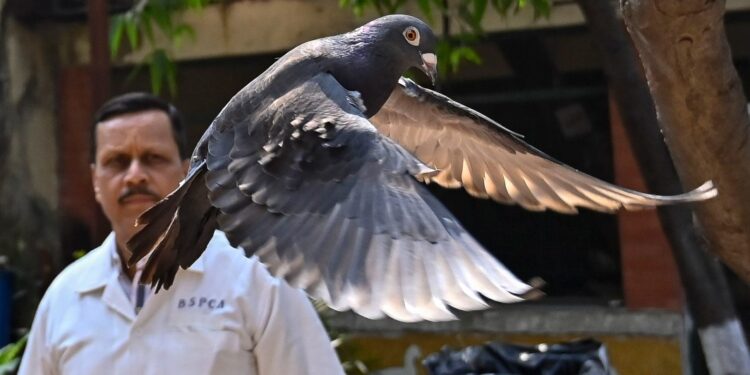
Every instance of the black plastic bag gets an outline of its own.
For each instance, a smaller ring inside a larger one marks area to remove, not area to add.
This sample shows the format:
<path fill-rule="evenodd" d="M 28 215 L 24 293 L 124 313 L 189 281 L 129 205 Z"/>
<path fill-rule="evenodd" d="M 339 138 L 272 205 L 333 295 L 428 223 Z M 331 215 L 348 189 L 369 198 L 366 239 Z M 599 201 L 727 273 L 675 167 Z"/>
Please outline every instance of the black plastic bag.
<path fill-rule="evenodd" d="M 441 352 L 432 354 L 423 361 L 431 375 L 507 374 L 532 375 L 615 375 L 616 373 L 609 363 L 604 345 L 597 341 L 589 339 L 565 343 L 549 344 L 541 344 L 534 346 L 527 346 L 502 343 L 489 343 L 484 345 L 468 347 L 459 351 L 444 348 Z"/>

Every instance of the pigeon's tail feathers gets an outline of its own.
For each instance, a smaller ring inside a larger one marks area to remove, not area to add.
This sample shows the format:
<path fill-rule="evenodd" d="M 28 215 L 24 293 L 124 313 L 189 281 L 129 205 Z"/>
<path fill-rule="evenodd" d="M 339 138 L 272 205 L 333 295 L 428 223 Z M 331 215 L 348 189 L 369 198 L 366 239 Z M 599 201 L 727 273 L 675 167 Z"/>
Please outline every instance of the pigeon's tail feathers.
<path fill-rule="evenodd" d="M 172 229 L 175 221 L 175 216 L 184 193 L 184 184 L 176 190 L 140 215 L 134 226 L 141 227 L 126 244 L 132 255 L 128 262 L 128 266 L 133 266 L 139 261 L 150 254 L 154 248 L 162 243 L 166 237 L 165 233 Z"/>
<path fill-rule="evenodd" d="M 128 246 L 132 253 L 129 263 L 131 266 L 148 255 L 148 260 L 143 272 L 143 280 L 148 280 L 158 290 L 162 287 L 169 288 L 173 282 L 179 266 L 185 269 L 189 267 L 200 257 L 215 232 L 218 210 L 211 205 L 207 198 L 208 190 L 205 184 L 206 165 L 202 165 L 192 171 L 190 175 L 175 191 L 147 211 L 138 219 L 137 224 L 143 226 L 128 242 Z"/>

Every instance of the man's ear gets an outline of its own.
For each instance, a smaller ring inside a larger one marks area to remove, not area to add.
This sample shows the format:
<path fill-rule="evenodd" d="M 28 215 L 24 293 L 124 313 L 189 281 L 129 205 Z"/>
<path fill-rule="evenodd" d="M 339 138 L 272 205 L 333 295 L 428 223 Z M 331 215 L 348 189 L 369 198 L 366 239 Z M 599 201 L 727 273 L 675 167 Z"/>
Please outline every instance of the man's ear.
<path fill-rule="evenodd" d="M 92 183 L 92 186 L 94 190 L 95 196 L 95 200 L 100 203 L 100 189 L 96 181 L 96 167 L 95 163 L 91 163 L 90 166 L 90 171 Z"/>

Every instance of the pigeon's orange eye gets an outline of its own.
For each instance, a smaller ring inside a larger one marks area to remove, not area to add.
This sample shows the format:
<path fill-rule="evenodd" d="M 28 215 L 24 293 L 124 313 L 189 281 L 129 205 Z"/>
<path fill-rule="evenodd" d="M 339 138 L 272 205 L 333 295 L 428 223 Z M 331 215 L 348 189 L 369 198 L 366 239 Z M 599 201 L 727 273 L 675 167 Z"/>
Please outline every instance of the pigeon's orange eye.
<path fill-rule="evenodd" d="M 410 26 L 405 29 L 403 33 L 404 38 L 406 39 L 408 43 L 414 46 L 418 46 L 419 45 L 420 37 L 419 31 L 414 27 Z"/>

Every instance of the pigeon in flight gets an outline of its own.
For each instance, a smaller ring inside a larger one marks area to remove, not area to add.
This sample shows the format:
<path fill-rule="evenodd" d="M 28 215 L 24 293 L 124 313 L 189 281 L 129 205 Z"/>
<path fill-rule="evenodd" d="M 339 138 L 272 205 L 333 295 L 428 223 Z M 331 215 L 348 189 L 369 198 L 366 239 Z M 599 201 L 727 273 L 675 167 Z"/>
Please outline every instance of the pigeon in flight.
<path fill-rule="evenodd" d="M 605 212 L 648 208 L 665 204 L 705 200 L 717 195 L 711 181 L 689 193 L 673 196 L 650 195 L 615 186 L 566 166 L 524 142 L 522 137 L 481 114 L 400 76 L 414 66 L 434 80 L 436 73 L 436 37 L 426 24 L 412 16 L 392 15 L 377 19 L 351 32 L 304 43 L 284 55 L 231 99 L 201 138 L 193 154 L 189 173 L 179 188 L 142 215 L 136 224 L 143 226 L 128 244 L 133 254 L 130 264 L 150 255 L 143 277 L 158 288 L 172 285 L 178 267 L 187 268 L 202 254 L 215 228 L 224 231 L 232 245 L 242 247 L 248 256 L 258 256 L 271 272 L 339 310 L 351 309 L 368 318 L 390 317 L 403 321 L 455 319 L 448 306 L 468 311 L 488 306 L 481 296 L 505 303 L 520 301 L 534 288 L 519 280 L 480 245 L 421 182 L 433 182 L 447 188 L 463 188 L 472 195 L 537 211 L 576 213 L 579 207 Z"/>

